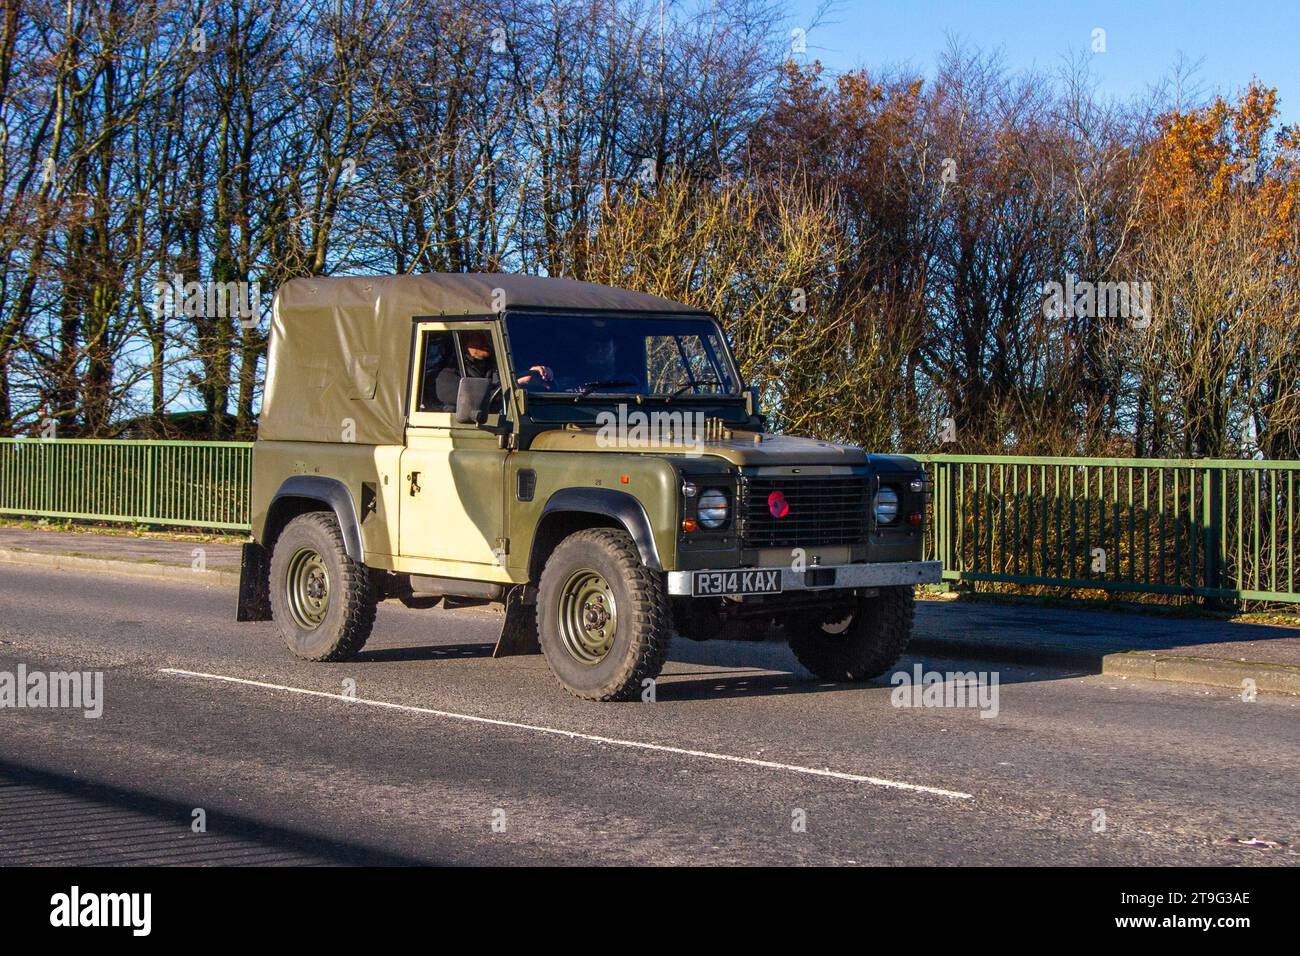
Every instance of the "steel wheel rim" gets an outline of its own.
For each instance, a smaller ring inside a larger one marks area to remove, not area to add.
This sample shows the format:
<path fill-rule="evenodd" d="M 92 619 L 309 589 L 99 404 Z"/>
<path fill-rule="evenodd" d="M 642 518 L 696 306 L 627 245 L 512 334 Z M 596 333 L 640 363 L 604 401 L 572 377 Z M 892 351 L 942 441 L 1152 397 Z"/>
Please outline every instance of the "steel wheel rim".
<path fill-rule="evenodd" d="M 852 624 L 855 616 L 854 612 L 850 611 L 847 615 L 840 619 L 822 620 L 820 627 L 823 633 L 829 636 L 840 636 L 847 632 Z"/>
<path fill-rule="evenodd" d="M 572 573 L 560 591 L 558 622 L 559 637 L 566 651 L 575 661 L 588 666 L 595 666 L 605 659 L 613 645 L 617 631 L 617 608 L 613 592 L 609 584 L 601 574 L 591 569 L 581 569 Z"/>
<path fill-rule="evenodd" d="M 330 585 L 328 569 L 321 555 L 315 549 L 304 547 L 295 552 L 289 562 L 286 578 L 286 604 L 292 618 L 299 627 L 313 631 L 324 621 L 329 609 Z"/>

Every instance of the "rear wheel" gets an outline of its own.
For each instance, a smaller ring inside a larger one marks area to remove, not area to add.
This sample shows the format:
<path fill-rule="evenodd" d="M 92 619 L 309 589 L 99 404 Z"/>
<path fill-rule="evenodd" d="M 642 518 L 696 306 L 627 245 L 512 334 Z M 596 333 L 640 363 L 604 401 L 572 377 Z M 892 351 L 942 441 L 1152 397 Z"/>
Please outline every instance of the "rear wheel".
<path fill-rule="evenodd" d="M 275 542 L 270 569 L 272 615 L 287 647 L 298 657 L 315 661 L 343 661 L 361 650 L 371 632 L 376 612 L 376 597 L 368 568 L 347 555 L 342 533 L 334 514 L 327 512 L 313 512 L 298 516 L 288 524 Z"/>
<path fill-rule="evenodd" d="M 786 624 L 791 648 L 800 663 L 818 677 L 829 681 L 862 681 L 881 675 L 895 664 L 905 651 L 912 635 L 914 608 L 914 592 L 911 586 L 882 587 L 876 596 L 859 598 L 852 608 L 790 621 Z"/>
<path fill-rule="evenodd" d="M 641 691 L 644 681 L 657 677 L 665 661 L 672 631 L 668 601 L 662 576 L 645 567 L 629 534 L 619 529 L 598 528 L 578 532 L 564 539 L 547 560 L 538 586 L 537 616 L 540 645 L 554 676 L 569 693 L 585 699 L 607 701 L 632 699 Z"/>

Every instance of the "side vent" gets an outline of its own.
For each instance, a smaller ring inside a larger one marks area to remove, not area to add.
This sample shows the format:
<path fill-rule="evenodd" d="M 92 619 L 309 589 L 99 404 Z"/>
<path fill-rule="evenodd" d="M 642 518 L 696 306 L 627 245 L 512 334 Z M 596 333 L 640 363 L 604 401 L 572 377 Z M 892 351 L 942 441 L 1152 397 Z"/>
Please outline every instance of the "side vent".
<path fill-rule="evenodd" d="M 522 502 L 532 501 L 534 497 L 536 488 L 536 474 L 534 470 L 530 469 L 521 469 L 517 474 L 517 499 Z"/>

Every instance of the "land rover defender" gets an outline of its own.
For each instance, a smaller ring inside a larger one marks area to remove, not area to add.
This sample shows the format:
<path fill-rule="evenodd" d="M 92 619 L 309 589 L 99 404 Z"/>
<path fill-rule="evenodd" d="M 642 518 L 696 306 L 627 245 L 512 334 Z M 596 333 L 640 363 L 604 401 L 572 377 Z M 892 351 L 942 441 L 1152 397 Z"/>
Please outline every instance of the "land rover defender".
<path fill-rule="evenodd" d="M 914 585 L 940 580 L 939 563 L 920 560 L 928 489 L 922 468 L 912 459 L 768 432 L 756 393 L 744 384 L 719 323 L 704 311 L 649 295 L 569 280 L 490 274 L 294 279 L 279 289 L 273 309 L 267 379 L 253 460 L 252 541 L 244 546 L 238 619 L 273 621 L 292 653 L 313 661 L 339 661 L 357 653 L 368 638 L 381 599 L 424 608 L 500 603 L 506 608 L 495 656 L 542 652 L 561 686 L 583 699 L 624 700 L 638 696 L 660 672 L 674 634 L 693 639 L 759 637 L 781 625 L 798 660 L 821 679 L 857 682 L 892 667 L 911 637 Z"/>

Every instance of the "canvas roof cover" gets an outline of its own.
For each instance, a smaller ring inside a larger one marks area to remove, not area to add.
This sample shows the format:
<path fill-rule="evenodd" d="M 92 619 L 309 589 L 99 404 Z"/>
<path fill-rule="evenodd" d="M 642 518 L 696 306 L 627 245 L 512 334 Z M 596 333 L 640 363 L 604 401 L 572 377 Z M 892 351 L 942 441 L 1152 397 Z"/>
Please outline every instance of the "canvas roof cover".
<path fill-rule="evenodd" d="M 419 316 L 495 316 L 506 310 L 529 308 L 645 312 L 696 313 L 700 310 L 651 295 L 566 279 L 484 273 L 293 279 L 281 286 L 275 297 L 270 335 L 268 371 L 259 424 L 259 440 L 339 442 L 349 439 L 361 444 L 401 444 L 404 439 L 404 400 L 412 343 L 412 318 Z"/>

